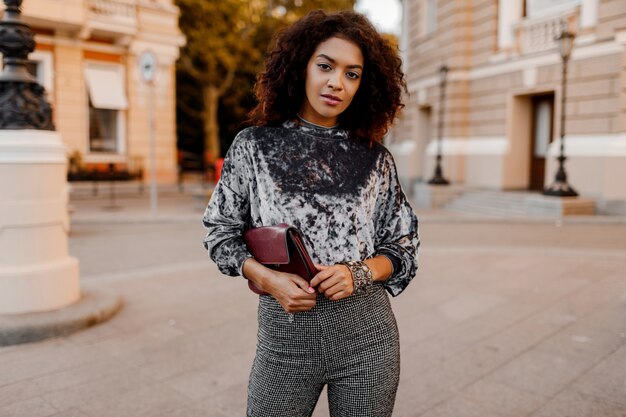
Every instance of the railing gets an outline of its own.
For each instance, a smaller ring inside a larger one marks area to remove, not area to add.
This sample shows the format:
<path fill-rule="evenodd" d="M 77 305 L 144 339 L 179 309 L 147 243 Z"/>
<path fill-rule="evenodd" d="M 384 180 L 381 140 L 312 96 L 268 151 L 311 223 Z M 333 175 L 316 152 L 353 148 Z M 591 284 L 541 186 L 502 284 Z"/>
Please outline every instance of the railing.
<path fill-rule="evenodd" d="M 89 12 L 93 17 L 110 18 L 119 18 L 132 20 L 136 20 L 136 7 L 135 3 L 131 1 L 115 0 L 88 0 L 87 5 Z"/>
<path fill-rule="evenodd" d="M 562 21 L 564 21 L 568 30 L 575 32 L 577 31 L 580 12 L 579 6 L 560 13 L 556 15 L 552 15 L 544 17 L 523 20 L 515 27 L 518 43 L 518 52 L 522 54 L 529 54 L 548 50 L 556 48 L 556 42 L 555 38 L 560 34 Z"/>

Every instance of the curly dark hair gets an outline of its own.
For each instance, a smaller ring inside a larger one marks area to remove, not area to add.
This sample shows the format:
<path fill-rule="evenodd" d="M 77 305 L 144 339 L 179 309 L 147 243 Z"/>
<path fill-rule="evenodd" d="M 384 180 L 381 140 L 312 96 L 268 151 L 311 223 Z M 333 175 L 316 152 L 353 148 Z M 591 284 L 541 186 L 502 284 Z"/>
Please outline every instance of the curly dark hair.
<path fill-rule="evenodd" d="M 349 131 L 351 136 L 372 143 L 383 138 L 397 114 L 405 106 L 402 102 L 402 92 L 406 90 L 405 78 L 401 68 L 402 63 L 395 48 L 381 36 L 365 16 L 350 10 L 329 14 L 317 9 L 280 32 L 274 38 L 273 45 L 265 62 L 265 70 L 259 74 L 255 88 L 255 93 L 259 103 L 249 114 L 249 122 L 256 125 L 267 126 L 275 126 L 288 119 L 295 119 L 305 96 L 306 69 L 309 60 L 319 44 L 334 36 L 354 43 L 360 47 L 364 60 L 364 69 L 360 86 L 351 104 L 338 118 L 339 127 Z"/>

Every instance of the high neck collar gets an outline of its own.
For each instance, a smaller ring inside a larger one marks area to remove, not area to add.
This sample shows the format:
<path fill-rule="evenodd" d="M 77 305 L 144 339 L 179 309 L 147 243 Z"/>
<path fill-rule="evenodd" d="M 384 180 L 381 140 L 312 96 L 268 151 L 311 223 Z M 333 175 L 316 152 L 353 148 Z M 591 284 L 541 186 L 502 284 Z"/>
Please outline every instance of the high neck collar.
<path fill-rule="evenodd" d="M 342 129 L 337 126 L 329 127 L 320 126 L 309 122 L 301 118 L 288 120 L 283 123 L 283 127 L 297 130 L 305 134 L 321 138 L 336 139 L 344 139 L 348 138 L 348 131 Z"/>
<path fill-rule="evenodd" d="M 305 119 L 299 114 L 295 115 L 297 116 L 298 120 L 304 123 L 305 124 L 309 125 L 326 129 L 329 128 L 337 128 L 338 126 L 338 124 L 336 124 L 332 126 L 325 126 L 313 123 Z"/>

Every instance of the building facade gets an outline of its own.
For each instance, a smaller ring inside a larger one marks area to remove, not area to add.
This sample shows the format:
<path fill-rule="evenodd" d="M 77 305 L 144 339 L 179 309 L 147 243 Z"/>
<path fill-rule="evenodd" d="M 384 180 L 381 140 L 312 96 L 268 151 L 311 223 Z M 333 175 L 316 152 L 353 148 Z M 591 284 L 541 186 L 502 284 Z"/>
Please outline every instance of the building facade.
<path fill-rule="evenodd" d="M 171 0 L 25 0 L 22 6 L 23 18 L 35 31 L 36 49 L 30 56 L 29 69 L 46 89 L 53 109 L 54 125 L 66 144 L 69 155 L 79 155 L 82 164 L 105 165 L 112 163 L 130 168 L 147 167 L 150 150 L 149 105 L 153 100 L 155 116 L 156 170 L 158 180 L 163 183 L 175 182 L 177 169 L 175 115 L 175 63 L 185 39 L 178 27 L 179 10 Z M 151 51 L 157 56 L 153 91 L 142 79 L 138 61 L 143 51 Z"/>
<path fill-rule="evenodd" d="M 451 182 L 468 187 L 501 190 L 539 190 L 553 182 L 558 163 L 561 112 L 566 111 L 565 140 L 566 166 L 569 182 L 582 196 L 594 198 L 600 211 L 626 213 L 626 55 L 626 0 L 403 0 L 404 14 L 401 44 L 409 92 L 403 116 L 390 135 L 390 145 L 397 159 L 400 174 L 405 181 L 428 180 L 432 175 L 437 148 L 439 103 L 439 68 L 445 64 L 450 68 L 447 78 L 442 137 L 443 173 Z M 555 37 L 560 33 L 562 24 L 577 35 L 568 67 L 565 110 L 561 108 L 561 59 Z"/>

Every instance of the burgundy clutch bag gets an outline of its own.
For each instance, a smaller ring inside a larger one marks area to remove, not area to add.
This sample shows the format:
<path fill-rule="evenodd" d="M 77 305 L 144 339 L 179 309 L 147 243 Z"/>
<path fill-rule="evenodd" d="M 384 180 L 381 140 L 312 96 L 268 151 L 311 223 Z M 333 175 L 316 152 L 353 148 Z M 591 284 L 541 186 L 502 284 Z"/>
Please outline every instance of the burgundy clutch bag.
<path fill-rule="evenodd" d="M 286 224 L 279 224 L 274 226 L 265 226 L 246 230 L 243 235 L 244 242 L 247 246 L 248 250 L 256 260 L 265 266 L 274 270 L 298 275 L 309 282 L 318 271 L 315 267 L 307 251 L 300 233 L 297 229 Z M 252 281 L 248 281 L 249 288 L 254 292 L 258 294 L 268 294 L 255 285 Z"/>

